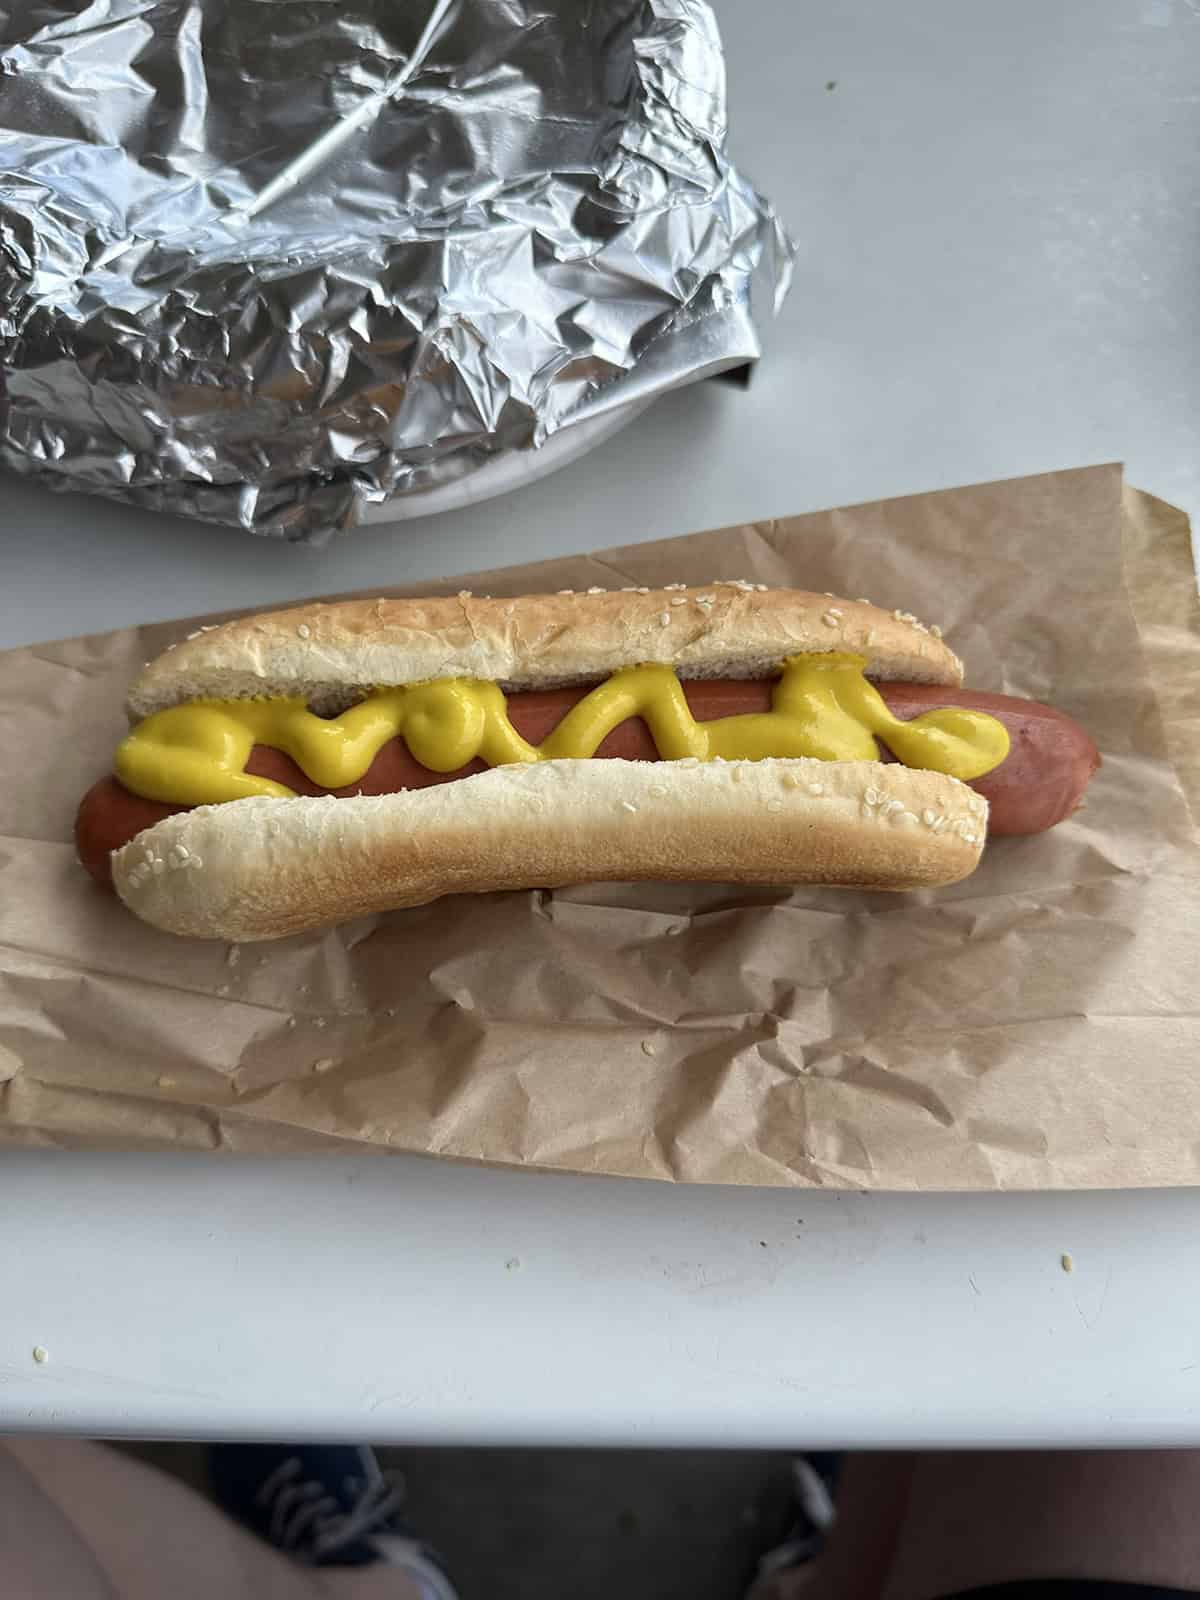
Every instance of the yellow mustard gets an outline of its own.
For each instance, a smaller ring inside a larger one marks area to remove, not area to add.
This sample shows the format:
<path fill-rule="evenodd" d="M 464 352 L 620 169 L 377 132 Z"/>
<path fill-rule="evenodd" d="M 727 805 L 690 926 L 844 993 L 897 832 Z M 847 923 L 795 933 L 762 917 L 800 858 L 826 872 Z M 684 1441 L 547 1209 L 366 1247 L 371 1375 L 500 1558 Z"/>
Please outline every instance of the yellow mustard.
<path fill-rule="evenodd" d="M 505 696 L 493 682 L 451 679 L 376 691 L 335 718 L 317 717 L 302 698 L 189 702 L 151 715 L 135 727 L 116 751 L 115 774 L 128 789 L 147 798 L 175 805 L 218 803 L 254 795 L 289 797 L 292 789 L 243 770 L 255 744 L 267 746 L 290 755 L 313 782 L 329 790 L 353 785 L 364 777 L 382 746 L 402 736 L 415 760 L 434 772 L 454 772 L 478 757 L 490 766 L 592 756 L 608 734 L 628 718 L 643 717 L 663 760 L 810 757 L 827 760 L 879 759 L 877 736 L 907 766 L 931 769 L 968 781 L 998 767 L 1010 750 L 1004 724 L 984 713 L 953 707 L 932 710 L 907 721 L 896 719 L 864 674 L 864 657 L 834 652 L 796 656 L 785 661 L 768 711 L 696 722 L 674 670 L 654 663 L 620 670 L 577 702 L 540 746 L 529 745 L 510 723 Z"/>

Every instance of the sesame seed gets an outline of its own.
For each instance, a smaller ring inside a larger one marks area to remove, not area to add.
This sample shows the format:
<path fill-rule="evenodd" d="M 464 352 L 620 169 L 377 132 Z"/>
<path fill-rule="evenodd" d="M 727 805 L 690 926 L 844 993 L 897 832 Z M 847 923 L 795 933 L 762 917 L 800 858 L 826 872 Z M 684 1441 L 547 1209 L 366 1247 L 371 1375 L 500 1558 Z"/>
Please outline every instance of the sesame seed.
<path fill-rule="evenodd" d="M 873 603 L 868 597 L 860 596 L 856 598 L 856 603 L 868 605 L 872 605 Z"/>
<path fill-rule="evenodd" d="M 152 869 L 155 876 L 161 875 L 165 870 L 165 863 L 163 858 L 154 858 Z"/>
<path fill-rule="evenodd" d="M 313 1063 L 313 1070 L 315 1073 L 322 1074 L 331 1070 L 335 1067 L 336 1063 L 335 1059 L 331 1057 L 323 1057 L 316 1059 Z"/>
<path fill-rule="evenodd" d="M 191 854 L 187 864 L 189 868 L 201 868 L 203 864 L 201 858 L 197 855 Z"/>
<path fill-rule="evenodd" d="M 872 787 L 868 787 L 863 794 L 863 799 L 866 805 L 871 807 L 879 805 L 884 798 L 879 791 Z"/>
<path fill-rule="evenodd" d="M 926 808 L 921 815 L 921 819 L 926 826 L 931 827 L 935 825 L 937 814 L 930 808 Z"/>
<path fill-rule="evenodd" d="M 883 809 L 886 814 L 892 814 L 904 810 L 903 803 L 897 799 L 891 799 L 884 802 Z"/>
<path fill-rule="evenodd" d="M 784 771 L 781 776 L 781 782 L 783 787 L 790 789 L 798 788 L 801 784 L 801 779 L 795 772 L 789 771 Z"/>
<path fill-rule="evenodd" d="M 301 623 L 297 629 L 298 636 L 303 639 L 308 639 L 311 635 L 311 629 L 308 624 Z"/>
<path fill-rule="evenodd" d="M 573 589 L 564 589 L 556 592 L 560 596 L 572 596 L 574 593 Z"/>
<path fill-rule="evenodd" d="M 833 628 L 837 628 L 839 624 L 841 614 L 833 610 L 828 610 L 822 614 L 821 620 L 825 625 Z"/>
<path fill-rule="evenodd" d="M 653 1041 L 649 1039 L 645 1039 L 641 1041 L 641 1049 L 644 1054 L 652 1058 L 656 1053 L 656 1047 Z"/>
<path fill-rule="evenodd" d="M 464 589 L 458 592 L 457 597 L 461 600 L 465 600 L 472 597 L 472 592 Z"/>
<path fill-rule="evenodd" d="M 714 604 L 716 596 L 709 594 L 702 594 L 695 596 L 696 604 L 709 605 Z"/>
<path fill-rule="evenodd" d="M 908 810 L 901 806 L 899 810 L 891 815 L 891 822 L 908 826 L 917 824 L 919 820 L 917 816 L 914 812 Z"/>
<path fill-rule="evenodd" d="M 767 810 L 773 813 L 777 813 L 783 811 L 783 802 L 777 799 L 773 799 L 767 802 Z"/>
<path fill-rule="evenodd" d="M 935 624 L 929 626 L 929 631 L 934 638 L 941 639 L 943 636 L 943 631 L 941 627 Z"/>
<path fill-rule="evenodd" d="M 671 615 L 669 610 L 664 610 L 660 615 L 659 619 L 661 626 L 666 626 L 670 624 L 671 620 Z"/>
<path fill-rule="evenodd" d="M 651 590 L 646 586 L 637 586 L 634 592 L 643 595 L 649 594 Z"/>
<path fill-rule="evenodd" d="M 631 586 L 623 586 L 620 591 L 623 593 L 637 593 L 637 586 Z"/>
<path fill-rule="evenodd" d="M 823 796 L 826 792 L 825 786 L 818 782 L 813 782 L 808 784 L 808 790 L 809 794 L 816 797 Z"/>
<path fill-rule="evenodd" d="M 622 809 L 630 813 L 636 813 L 638 809 L 637 805 L 627 800 L 623 800 L 621 803 Z"/>
<path fill-rule="evenodd" d="M 606 592 L 601 586 L 592 586 L 587 589 L 586 593 L 589 595 L 598 595 Z"/>
<path fill-rule="evenodd" d="M 764 583 L 759 583 L 754 586 L 760 592 L 768 592 L 769 586 Z"/>
<path fill-rule="evenodd" d="M 655 784 L 649 788 L 648 793 L 653 797 L 658 798 L 662 798 L 666 796 L 668 792 L 666 786 L 659 784 Z"/>
<path fill-rule="evenodd" d="M 664 585 L 664 591 L 676 591 L 686 589 L 686 584 L 682 583 L 672 583 Z"/>
<path fill-rule="evenodd" d="M 688 603 L 686 596 L 676 596 L 669 602 L 672 607 L 684 605 Z"/>
<path fill-rule="evenodd" d="M 836 597 L 833 591 L 822 591 L 824 597 L 831 598 L 836 598 Z"/>
<path fill-rule="evenodd" d="M 313 1026 L 319 1029 L 324 1029 L 327 1025 L 325 1017 L 315 1017 L 313 1020 Z"/>
<path fill-rule="evenodd" d="M 164 1089 L 174 1088 L 176 1084 L 176 1079 L 170 1075 L 162 1074 L 156 1080 L 157 1086 Z"/>

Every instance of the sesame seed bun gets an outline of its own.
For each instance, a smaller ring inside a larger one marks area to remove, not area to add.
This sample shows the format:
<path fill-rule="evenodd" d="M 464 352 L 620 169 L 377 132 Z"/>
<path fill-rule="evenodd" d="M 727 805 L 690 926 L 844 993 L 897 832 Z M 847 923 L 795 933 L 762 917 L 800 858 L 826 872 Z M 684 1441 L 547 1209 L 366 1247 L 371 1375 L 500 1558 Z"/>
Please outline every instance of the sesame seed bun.
<path fill-rule="evenodd" d="M 246 799 L 172 815 L 142 833 L 112 857 L 117 893 L 140 917 L 169 933 L 234 941 L 271 939 L 370 913 L 423 904 L 449 894 L 552 887 L 583 881 L 698 881 L 754 884 L 807 883 L 891 890 L 941 886 L 967 876 L 978 864 L 986 832 L 987 802 L 954 778 L 892 764 L 808 760 L 634 762 L 592 759 L 505 766 L 444 785 L 381 796 L 345 798 Z"/>
<path fill-rule="evenodd" d="M 652 662 L 672 665 L 682 678 L 760 678 L 772 675 L 787 656 L 835 649 L 865 655 L 868 675 L 881 680 L 959 686 L 963 665 L 933 629 L 906 613 L 798 590 L 770 589 L 738 580 L 705 585 L 500 598 L 381 599 L 309 604 L 201 630 L 150 663 L 128 693 L 127 708 L 133 720 L 188 700 L 303 695 L 320 711 L 346 706 L 366 690 L 459 676 L 494 681 L 508 692 L 595 683 L 623 667 Z"/>

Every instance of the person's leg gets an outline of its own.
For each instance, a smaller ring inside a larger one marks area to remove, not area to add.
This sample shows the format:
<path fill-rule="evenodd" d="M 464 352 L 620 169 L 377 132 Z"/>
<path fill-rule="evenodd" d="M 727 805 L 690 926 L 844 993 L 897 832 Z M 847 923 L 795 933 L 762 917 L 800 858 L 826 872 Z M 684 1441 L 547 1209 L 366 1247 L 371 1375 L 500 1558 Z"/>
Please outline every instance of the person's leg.
<path fill-rule="evenodd" d="M 802 1592 L 807 1600 L 936 1600 L 984 1586 L 1025 1579 L 1082 1578 L 1149 1584 L 1200 1593 L 1200 1452 L 950 1452 L 915 1455 L 861 1455 L 849 1459 L 838 1503 L 837 1519 L 828 1549 L 811 1569 L 789 1574 L 779 1587 L 777 1600 L 790 1600 Z"/>
<path fill-rule="evenodd" d="M 101 1564 L 70 1522 L 8 1451 L 0 1447 L 0 1592 L 12 1600 L 43 1600 L 52 1595 L 72 1596 L 72 1600 L 115 1600 L 115 1592 Z"/>
<path fill-rule="evenodd" d="M 1051 1452 L 924 1455 L 916 1460 L 903 1523 L 885 1592 L 886 1600 L 920 1600 L 1016 1579 L 1085 1578 L 1155 1585 L 1187 1591 L 1200 1590 L 1200 1452 Z"/>
<path fill-rule="evenodd" d="M 169 1593 L 173 1600 L 360 1600 L 420 1600 L 419 1590 L 403 1573 L 383 1565 L 354 1569 L 307 1569 L 294 1564 L 226 1518 L 198 1494 L 160 1472 L 104 1447 L 76 1441 L 24 1438 L 0 1443 L 0 1593 L 8 1600 L 153 1600 Z"/>

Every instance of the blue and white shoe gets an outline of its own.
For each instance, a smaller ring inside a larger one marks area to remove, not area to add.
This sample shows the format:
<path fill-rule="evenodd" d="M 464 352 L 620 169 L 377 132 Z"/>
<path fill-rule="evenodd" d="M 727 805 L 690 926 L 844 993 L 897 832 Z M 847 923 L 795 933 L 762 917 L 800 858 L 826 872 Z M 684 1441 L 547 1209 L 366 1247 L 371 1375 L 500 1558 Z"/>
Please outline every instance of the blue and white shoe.
<path fill-rule="evenodd" d="M 303 1564 L 323 1566 L 360 1566 L 382 1562 L 398 1567 L 419 1586 L 424 1600 L 457 1600 L 456 1592 L 434 1555 L 415 1536 L 402 1517 L 403 1485 L 399 1475 L 382 1472 L 372 1449 L 355 1446 L 261 1445 L 216 1445 L 209 1453 L 210 1480 L 215 1500 L 228 1515 L 285 1554 Z"/>

